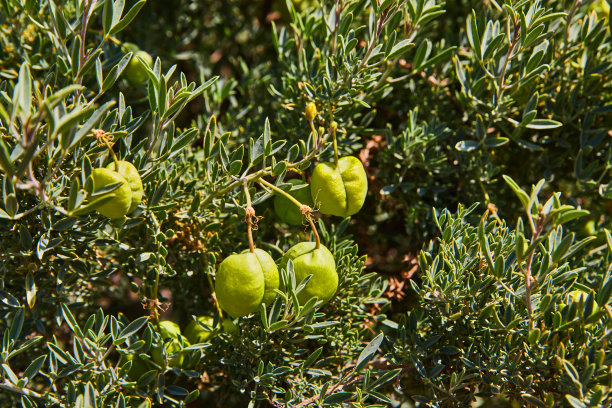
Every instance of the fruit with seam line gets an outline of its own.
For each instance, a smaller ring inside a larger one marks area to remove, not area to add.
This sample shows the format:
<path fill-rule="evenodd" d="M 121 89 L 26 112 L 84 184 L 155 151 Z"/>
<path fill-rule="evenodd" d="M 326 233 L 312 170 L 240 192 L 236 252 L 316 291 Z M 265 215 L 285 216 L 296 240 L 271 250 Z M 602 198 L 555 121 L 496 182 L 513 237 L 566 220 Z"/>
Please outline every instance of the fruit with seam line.
<path fill-rule="evenodd" d="M 245 251 L 240 254 L 231 255 L 221 262 L 216 275 L 215 284 L 215 291 L 220 307 L 233 317 L 242 317 L 255 312 L 259 309 L 259 305 L 263 302 L 270 305 L 276 296 L 274 290 L 278 289 L 279 281 L 278 269 L 272 257 L 266 252 L 257 248 L 253 252 Z"/>
<path fill-rule="evenodd" d="M 367 176 L 364 168 L 360 160 L 352 156 L 343 157 L 338 160 L 337 166 L 333 163 L 319 163 L 314 170 L 311 179 L 311 193 L 313 201 L 318 206 L 320 213 L 339 216 L 344 218 L 355 214 L 361 209 L 365 200 L 367 192 Z"/>
<path fill-rule="evenodd" d="M 288 261 L 292 260 L 296 282 L 299 283 L 309 275 L 313 276 L 303 290 L 297 295 L 299 302 L 303 305 L 310 299 L 315 296 L 326 304 L 333 297 L 336 292 L 338 285 L 338 276 L 336 270 L 335 261 L 333 255 L 323 244 L 317 250 L 315 242 L 302 242 L 293 246 L 286 252 L 281 261 L 281 267 L 286 268 Z"/>
<path fill-rule="evenodd" d="M 113 161 L 106 167 L 109 169 L 117 172 L 123 176 L 130 186 L 132 192 L 131 199 L 131 203 L 127 213 L 130 214 L 136 209 L 142 200 L 143 194 L 143 185 L 138 171 L 132 163 L 125 161 L 118 161 L 118 170 L 115 162 Z"/>
<path fill-rule="evenodd" d="M 93 194 L 108 186 L 119 183 L 119 185 L 111 191 L 101 194 L 99 198 L 104 197 L 110 197 L 110 199 L 96 208 L 99 213 L 111 219 L 118 219 L 123 217 L 127 214 L 132 202 L 132 191 L 128 182 L 121 174 L 107 168 L 97 168 L 92 170 L 91 178 L 93 185 Z"/>

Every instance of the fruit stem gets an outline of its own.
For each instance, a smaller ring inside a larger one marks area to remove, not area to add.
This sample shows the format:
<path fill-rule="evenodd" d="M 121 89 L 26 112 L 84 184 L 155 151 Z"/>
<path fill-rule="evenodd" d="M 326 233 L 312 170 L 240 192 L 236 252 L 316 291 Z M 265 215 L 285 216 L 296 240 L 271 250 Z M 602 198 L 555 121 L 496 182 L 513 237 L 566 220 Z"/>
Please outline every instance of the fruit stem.
<path fill-rule="evenodd" d="M 289 200 L 299 208 L 303 215 L 305 215 L 308 221 L 315 236 L 316 244 L 316 249 L 320 249 L 320 238 L 311 216 L 312 209 L 308 206 L 302 204 L 296 199 L 284 191 L 272 184 L 261 178 L 255 180 L 266 187 L 270 188 L 275 191 L 289 199 Z"/>
<path fill-rule="evenodd" d="M 336 133 L 338 124 L 334 120 L 331 124 L 330 130 L 331 130 L 333 138 L 334 157 L 334 161 L 337 168 L 338 167 L 339 159 L 338 149 Z"/>
<path fill-rule="evenodd" d="M 114 151 L 105 136 L 103 139 L 104 143 L 108 149 L 113 159 L 115 166 L 115 171 L 119 172 L 119 166 L 118 159 Z"/>
<path fill-rule="evenodd" d="M 314 120 L 310 120 L 309 123 L 311 130 L 313 134 L 313 139 L 314 145 L 313 147 L 315 151 L 318 149 L 318 134 L 314 126 Z"/>
<path fill-rule="evenodd" d="M 281 189 L 263 179 L 259 179 L 255 180 L 264 186 L 268 187 L 269 188 L 282 195 L 288 199 L 299 208 L 300 208 L 304 205 L 297 200 L 297 199 Z"/>
<path fill-rule="evenodd" d="M 255 248 L 254 243 L 252 232 L 253 219 L 252 219 L 255 214 L 254 208 L 252 206 L 251 198 L 250 194 L 248 190 L 248 179 L 244 178 L 243 181 L 243 186 L 247 202 L 246 213 L 247 229 L 249 245 L 250 252 L 253 253 L 255 252 Z"/>
<path fill-rule="evenodd" d="M 306 216 L 307 219 L 315 236 L 316 245 L 316 249 L 320 249 L 321 244 L 319 235 L 316 228 L 314 223 L 312 219 L 311 213 L 307 213 Z"/>

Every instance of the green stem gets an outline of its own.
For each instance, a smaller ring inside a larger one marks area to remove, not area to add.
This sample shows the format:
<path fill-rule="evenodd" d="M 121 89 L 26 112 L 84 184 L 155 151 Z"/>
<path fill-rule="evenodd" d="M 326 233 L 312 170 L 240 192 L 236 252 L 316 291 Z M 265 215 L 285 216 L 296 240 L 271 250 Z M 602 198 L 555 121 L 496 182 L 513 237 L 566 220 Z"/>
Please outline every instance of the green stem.
<path fill-rule="evenodd" d="M 256 181 L 265 186 L 284 196 L 301 209 L 304 205 L 302 204 L 296 199 L 287 193 L 270 183 L 263 179 L 257 179 Z M 316 244 L 316 249 L 320 249 L 320 238 L 316 228 L 312 219 L 311 213 L 309 210 L 305 215 L 308 221 L 315 236 Z"/>
<path fill-rule="evenodd" d="M 331 128 L 333 139 L 334 157 L 334 161 L 337 168 L 339 163 L 339 158 L 337 140 L 336 132 L 337 130 L 337 124 L 335 121 L 331 123 Z"/>
<path fill-rule="evenodd" d="M 299 208 L 300 208 L 304 205 L 295 198 L 281 189 L 261 178 L 256 180 L 259 183 L 269 188 L 282 195 L 288 199 Z"/>
<path fill-rule="evenodd" d="M 38 399 L 50 401 L 54 403 L 59 404 L 60 401 L 56 398 L 50 395 L 42 395 L 38 393 L 28 389 L 24 388 L 20 388 L 14 385 L 7 382 L 3 382 L 5 383 L 0 383 L 0 389 L 2 389 L 20 394 Z"/>
<path fill-rule="evenodd" d="M 202 201 L 201 208 L 204 208 L 210 204 L 214 198 L 221 196 L 238 187 L 243 182 L 240 180 L 246 179 L 250 181 L 259 179 L 261 177 L 271 175 L 273 168 L 269 166 L 241 179 L 237 179 L 226 187 L 210 194 Z M 300 166 L 316 157 L 318 149 L 311 152 L 301 160 L 297 162 L 287 164 L 287 170 L 290 170 L 300 168 Z M 325 145 L 330 135 L 326 135 L 319 147 Z"/>
<path fill-rule="evenodd" d="M 115 166 L 115 171 L 119 172 L 119 162 L 117 157 L 114 151 L 109 143 L 105 138 L 104 141 L 104 142 L 110 153 L 114 162 Z"/>
<path fill-rule="evenodd" d="M 158 291 L 159 287 L 160 275 L 160 267 L 162 267 L 157 260 L 158 264 L 155 270 L 155 278 L 153 288 L 152 287 L 151 299 L 153 302 L 153 315 L 155 324 L 159 327 L 159 315 L 157 307 Z M 156 228 L 156 237 L 161 230 L 159 222 L 153 212 L 151 212 L 151 216 Z M 158 254 L 159 252 L 159 244 L 158 246 Z M 118 170 L 118 164 L 117 167 Z"/>
<path fill-rule="evenodd" d="M 313 144 L 314 144 L 313 148 L 315 151 L 318 150 L 319 141 L 318 138 L 319 138 L 314 126 L 314 120 L 310 120 L 309 123 L 313 136 Z"/>

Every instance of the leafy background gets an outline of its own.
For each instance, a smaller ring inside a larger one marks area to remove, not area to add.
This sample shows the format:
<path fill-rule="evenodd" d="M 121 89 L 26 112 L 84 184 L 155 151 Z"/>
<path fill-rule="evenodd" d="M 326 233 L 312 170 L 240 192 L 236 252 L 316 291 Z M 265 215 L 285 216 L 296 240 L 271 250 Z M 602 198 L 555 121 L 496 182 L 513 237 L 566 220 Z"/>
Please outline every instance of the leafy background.
<path fill-rule="evenodd" d="M 612 377 L 609 341 L 612 320 L 609 234 L 612 107 L 609 1 L 471 1 L 397 0 L 303 1 L 99 1 L 5 0 L 0 3 L 0 169 L 3 180 L 0 219 L 0 331 L 3 335 L 0 400 L 4 406 L 286 406 L 467 406 L 609 406 Z M 324 242 L 335 255 L 341 282 L 337 297 L 326 306 L 295 305 L 290 296 L 280 298 L 270 311 L 234 321 L 238 331 L 218 330 L 210 342 L 184 347 L 181 367 L 150 363 L 144 375 L 132 375 L 128 355 L 148 360 L 152 350 L 163 342 L 157 319 L 172 319 L 185 328 L 194 315 L 218 316 L 211 284 L 217 264 L 226 256 L 245 247 L 244 196 L 238 176 L 249 179 L 259 221 L 255 242 L 277 258 L 295 242 L 310 239 L 309 229 L 283 226 L 274 215 L 269 193 L 255 182 L 260 175 L 278 183 L 285 177 L 307 177 L 314 162 L 331 159 L 331 149 L 312 150 L 312 131 L 302 112 L 310 100 L 318 105 L 315 131 L 326 134 L 332 120 L 339 124 L 339 152 L 360 157 L 369 176 L 369 193 L 363 210 L 348 221 L 322 215 L 317 222 Z M 120 226 L 86 210 L 86 175 L 111 160 L 92 130 L 112 135 L 116 154 L 137 166 L 146 188 L 141 208 Z M 131 86 L 122 75 L 129 57 L 120 44 L 132 41 L 157 59 L 145 85 Z M 574 289 L 585 292 L 581 298 L 568 297 Z"/>

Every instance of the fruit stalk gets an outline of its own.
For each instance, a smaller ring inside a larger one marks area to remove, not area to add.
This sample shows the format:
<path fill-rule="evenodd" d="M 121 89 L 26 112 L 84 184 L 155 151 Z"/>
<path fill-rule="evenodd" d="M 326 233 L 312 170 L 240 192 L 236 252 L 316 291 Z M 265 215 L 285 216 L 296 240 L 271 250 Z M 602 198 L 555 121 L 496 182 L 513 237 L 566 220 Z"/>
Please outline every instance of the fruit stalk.
<path fill-rule="evenodd" d="M 110 145 L 106 136 L 103 136 L 102 139 L 104 144 L 105 144 L 109 151 L 115 164 L 115 168 L 118 172 L 119 166 L 119 162 L 117 157 L 111 145 Z"/>
<path fill-rule="evenodd" d="M 255 248 L 253 239 L 252 230 L 253 221 L 252 219 L 255 215 L 255 211 L 252 205 L 251 198 L 250 194 L 248 190 L 248 181 L 245 177 L 243 180 L 243 186 L 246 198 L 247 203 L 246 210 L 246 216 L 248 236 L 249 246 L 250 252 L 253 253 L 255 252 Z"/>
<path fill-rule="evenodd" d="M 315 236 L 316 244 L 316 249 L 320 249 L 321 245 L 320 238 L 316 228 L 312 219 L 311 213 L 310 213 L 305 214 L 305 215 L 310 225 Z"/>
<path fill-rule="evenodd" d="M 316 244 L 316 248 L 319 249 L 320 247 L 320 238 L 311 216 L 312 210 L 310 207 L 301 203 L 296 199 L 281 189 L 261 178 L 256 181 L 264 186 L 269 188 L 278 193 L 284 196 L 297 206 L 298 206 L 308 221 L 315 236 Z"/>
<path fill-rule="evenodd" d="M 303 207 L 304 205 L 298 201 L 298 200 L 281 189 L 261 178 L 256 180 L 258 182 L 264 186 L 267 187 L 284 196 L 288 199 L 299 208 Z"/>
<path fill-rule="evenodd" d="M 331 124 L 330 130 L 331 130 L 333 138 L 334 158 L 334 162 L 336 166 L 337 167 L 338 167 L 339 159 L 338 149 L 336 133 L 338 124 L 334 120 Z"/>

